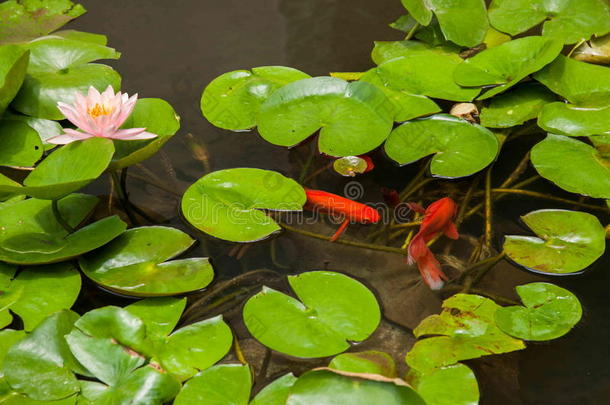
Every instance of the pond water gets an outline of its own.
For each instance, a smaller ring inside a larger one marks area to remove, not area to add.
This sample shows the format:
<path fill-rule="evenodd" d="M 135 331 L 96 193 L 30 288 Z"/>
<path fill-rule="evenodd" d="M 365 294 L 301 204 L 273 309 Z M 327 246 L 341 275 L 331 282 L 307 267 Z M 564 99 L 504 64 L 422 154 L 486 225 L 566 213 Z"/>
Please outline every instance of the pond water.
<path fill-rule="evenodd" d="M 217 273 L 217 284 L 253 270 L 269 269 L 282 274 L 325 268 L 353 275 L 373 287 L 384 307 L 385 319 L 373 338 L 354 349 L 376 349 L 391 352 L 399 364 L 414 340 L 410 331 L 423 317 L 439 311 L 440 299 L 422 285 L 415 267 L 408 267 L 401 255 L 364 250 L 287 233 L 271 241 L 263 241 L 239 253 L 232 245 L 214 241 L 189 228 L 179 217 L 179 195 L 207 171 L 236 167 L 255 167 L 274 170 L 299 179 L 302 163 L 308 157 L 311 144 L 289 151 L 266 143 L 255 133 L 233 133 L 213 127 L 200 115 L 199 102 L 202 90 L 217 75 L 232 70 L 267 65 L 287 65 L 316 76 L 333 71 L 364 71 L 372 66 L 369 56 L 373 40 L 398 40 L 401 35 L 386 25 L 403 12 L 397 0 L 260 0 L 255 2 L 198 0 L 154 1 L 94 0 L 82 2 L 90 11 L 67 27 L 106 34 L 111 45 L 123 53 L 121 60 L 110 63 L 123 75 L 123 90 L 145 97 L 160 97 L 169 101 L 182 117 L 182 129 L 157 156 L 131 171 L 128 184 L 132 201 L 162 222 L 185 230 L 201 241 L 189 254 L 211 256 Z M 610 395 L 610 307 L 609 302 L 610 273 L 606 271 L 610 264 L 607 253 L 587 274 L 551 280 L 579 295 L 585 311 L 584 319 L 568 336 L 543 344 L 532 343 L 525 351 L 467 362 L 475 369 L 482 391 L 481 405 L 563 405 L 605 403 Z M 242 302 L 263 284 L 286 289 L 270 272 L 260 272 L 237 282 L 189 311 L 190 319 L 202 319 L 223 312 L 239 338 L 245 355 L 261 375 L 257 380 L 258 388 L 270 378 L 289 370 L 297 372 L 323 364 L 328 360 L 303 361 L 270 354 L 250 337 L 239 319 Z M 375 155 L 376 170 L 355 180 L 365 193 L 359 201 L 381 201 L 381 186 L 400 189 L 415 175 L 416 167 L 397 168 L 379 153 Z M 515 219 L 533 209 L 553 207 L 550 203 L 511 197 L 495 205 L 496 234 L 522 230 Z M 511 298 L 514 285 L 541 279 L 503 262 L 486 277 L 483 286 Z M 308 184 L 341 195 L 350 180 L 325 170 Z M 83 292 L 83 309 L 124 300 L 89 285 Z M 315 225 L 302 225 L 325 235 L 333 234 L 333 225 L 323 221 Z M 365 238 L 370 228 L 352 225 L 347 236 L 354 239 Z M 109 182 L 101 180 L 87 190 L 100 195 L 108 195 Z M 498 162 L 496 173 L 500 179 L 513 169 L 516 162 Z M 530 138 L 506 146 L 523 152 L 535 141 Z M 327 165 L 329 161 L 319 155 L 313 161 L 310 173 Z M 207 152 L 197 159 L 193 156 L 193 143 Z M 454 187 L 468 187 L 469 182 L 456 182 Z"/>

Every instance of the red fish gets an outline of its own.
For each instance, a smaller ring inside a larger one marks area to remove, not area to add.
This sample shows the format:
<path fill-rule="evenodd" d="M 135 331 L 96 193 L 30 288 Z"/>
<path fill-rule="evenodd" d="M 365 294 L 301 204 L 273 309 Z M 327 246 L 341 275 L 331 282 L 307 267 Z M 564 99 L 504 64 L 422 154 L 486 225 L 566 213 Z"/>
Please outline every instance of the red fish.
<path fill-rule="evenodd" d="M 369 223 L 377 223 L 380 219 L 380 213 L 375 209 L 366 205 L 334 194 L 319 190 L 305 189 L 307 197 L 307 201 L 306 208 L 316 210 L 330 214 L 339 214 L 345 217 L 343 222 L 330 240 L 332 242 L 336 241 L 346 229 L 350 222 Z"/>
<path fill-rule="evenodd" d="M 458 239 L 459 235 L 455 224 L 453 221 L 457 211 L 457 204 L 450 198 L 446 197 L 432 203 L 425 209 L 417 204 L 409 204 L 410 208 L 417 212 L 424 214 L 423 221 L 418 232 L 411 242 L 408 247 L 408 260 L 410 264 L 417 263 L 422 278 L 431 289 L 438 290 L 443 286 L 447 277 L 443 272 L 439 263 L 432 253 L 427 244 L 431 240 L 441 233 L 452 239 Z"/>

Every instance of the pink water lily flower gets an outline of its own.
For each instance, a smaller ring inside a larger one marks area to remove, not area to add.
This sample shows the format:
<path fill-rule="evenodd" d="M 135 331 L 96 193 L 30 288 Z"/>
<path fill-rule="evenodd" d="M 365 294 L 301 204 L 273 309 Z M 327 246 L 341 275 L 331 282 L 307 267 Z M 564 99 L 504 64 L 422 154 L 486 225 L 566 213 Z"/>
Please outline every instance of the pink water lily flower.
<path fill-rule="evenodd" d="M 64 134 L 50 138 L 46 142 L 63 145 L 75 141 L 95 137 L 99 137 L 122 140 L 138 140 L 156 138 L 156 134 L 146 132 L 144 128 L 119 129 L 131 114 L 138 98 L 137 94 L 130 97 L 125 93 L 118 92 L 115 94 L 111 85 L 101 94 L 96 88 L 90 87 L 87 96 L 77 93 L 74 105 L 59 102 L 58 107 L 65 117 L 80 130 L 65 128 Z"/>

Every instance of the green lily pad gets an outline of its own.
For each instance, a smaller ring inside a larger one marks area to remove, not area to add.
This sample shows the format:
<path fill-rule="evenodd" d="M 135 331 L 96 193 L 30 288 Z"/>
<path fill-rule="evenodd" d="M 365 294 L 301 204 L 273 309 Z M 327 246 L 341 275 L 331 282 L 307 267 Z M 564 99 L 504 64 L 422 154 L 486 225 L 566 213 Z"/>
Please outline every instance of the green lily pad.
<path fill-rule="evenodd" d="M 262 103 L 275 91 L 286 84 L 303 79 L 310 78 L 310 76 L 296 69 L 280 66 L 265 66 L 246 70 L 238 70 L 225 73 L 219 76 L 209 83 L 202 94 L 201 103 L 201 110 L 206 119 L 218 127 L 231 130 L 246 130 L 256 126 L 256 119 Z"/>
<path fill-rule="evenodd" d="M 484 50 L 473 57 L 465 60 L 455 69 L 453 78 L 459 85 L 471 87 L 487 86 L 492 85 L 496 86 L 484 93 L 479 99 L 487 99 L 510 88 L 532 73 L 536 72 L 554 60 L 559 55 L 564 45 L 559 41 L 551 38 L 536 36 L 530 36 L 506 42 L 495 47 Z"/>
<path fill-rule="evenodd" d="M 385 151 L 389 157 L 400 164 L 408 164 L 430 155 L 434 155 L 430 168 L 433 175 L 439 177 L 454 178 L 467 176 L 482 170 L 494 160 L 499 150 L 499 142 L 493 133 L 485 128 L 446 114 L 440 114 L 429 118 L 407 122 L 396 128 L 389 137 L 385 145 Z"/>
<path fill-rule="evenodd" d="M 486 127 L 497 128 L 507 128 L 523 124 L 525 122 L 536 118 L 545 105 L 556 100 L 556 97 L 543 86 L 536 83 L 526 83 L 516 87 L 511 91 L 499 96 L 493 98 L 487 107 L 482 108 L 480 116 L 481 125 Z"/>
<path fill-rule="evenodd" d="M 571 136 L 584 136 L 610 134 L 610 106 L 595 108 L 578 107 L 573 105 L 560 102 L 556 102 L 547 105 L 543 108 L 538 119 L 538 125 L 547 131 L 556 134 Z"/>
<path fill-rule="evenodd" d="M 29 51 L 17 45 L 5 45 L 0 47 L 0 114 L 2 114 L 17 94 L 25 78 L 29 59 Z M 0 21 L 2 11 L 0 5 Z M 2 28 L 0 28 L 1 33 Z"/>
<path fill-rule="evenodd" d="M 85 8 L 81 5 L 68 0 L 8 0 L 0 4 L 0 43 L 5 42 L 18 42 L 33 39 L 56 30 L 70 21 L 86 12 Z"/>
<path fill-rule="evenodd" d="M 120 75 L 107 65 L 88 63 L 100 59 L 118 59 L 121 55 L 113 49 L 97 43 L 54 36 L 49 36 L 29 43 L 24 46 L 30 50 L 30 64 L 21 89 L 12 104 L 13 108 L 24 114 L 36 117 L 57 120 L 65 119 L 63 115 L 56 106 L 59 101 L 73 105 L 76 93 L 86 93 L 91 85 L 102 92 L 110 85 L 115 89 L 119 89 L 121 80 Z"/>
<path fill-rule="evenodd" d="M 63 264 L 25 268 L 7 285 L 0 287 L 2 291 L 2 296 L 13 295 L 15 299 L 13 303 L 9 305 L 8 309 L 19 316 L 22 320 L 26 331 L 31 331 L 49 315 L 61 310 L 70 308 L 76 300 L 80 291 L 81 283 L 80 273 L 69 263 L 61 263 Z M 61 294 L 56 293 L 61 289 Z"/>
<path fill-rule="evenodd" d="M 224 364 L 212 367 L 202 372 L 187 382 L 179 393 L 174 402 L 175 405 L 189 405 L 193 404 L 206 405 L 248 405 L 252 382 L 252 378 L 249 366 L 245 365 L 229 364 Z"/>
<path fill-rule="evenodd" d="M 149 298 L 138 301 L 125 307 L 125 310 L 138 317 L 143 321 L 146 327 L 147 338 L 162 338 L 170 334 L 177 324 L 186 305 L 186 298 L 161 297 L 159 298 Z"/>
<path fill-rule="evenodd" d="M 0 143 L 2 147 L 0 150 L 0 165 L 5 166 L 32 166 L 41 158 L 44 151 L 42 143 L 36 131 L 29 126 L 21 122 L 4 119 L 0 123 Z"/>
<path fill-rule="evenodd" d="M 378 147 L 390 133 L 392 126 L 393 105 L 379 88 L 366 82 L 348 82 L 339 78 L 327 77 L 318 77 L 296 81 L 284 86 L 275 92 L 262 104 L 257 120 L 258 130 L 263 139 L 273 144 L 283 146 L 294 146 L 301 142 L 320 130 L 318 145 L 321 153 L 339 157 L 364 154 Z"/>
<path fill-rule="evenodd" d="M 85 275 L 105 288 L 127 295 L 138 296 L 158 296 L 173 295 L 198 290 L 208 285 L 213 280 L 213 269 L 207 258 L 193 258 L 178 260 L 171 260 L 188 249 L 195 242 L 187 234 L 177 229 L 159 226 L 150 226 L 130 229 L 104 247 L 82 257 L 79 264 Z"/>
<path fill-rule="evenodd" d="M 253 242 L 263 239 L 280 230 L 280 226 L 261 210 L 282 211 L 301 211 L 306 199 L 304 190 L 298 183 L 273 171 L 250 168 L 236 168 L 217 171 L 207 174 L 188 188 L 182 198 L 182 212 L 187 221 L 198 229 L 217 238 L 237 242 Z"/>
<path fill-rule="evenodd" d="M 356 156 L 350 156 L 337 159 L 333 162 L 333 168 L 335 172 L 343 176 L 349 177 L 353 177 L 359 174 L 365 173 L 369 167 L 369 163 L 364 159 L 360 157 Z"/>
<path fill-rule="evenodd" d="M 243 311 L 243 317 L 246 325 L 251 334 L 264 345 L 274 350 L 294 356 L 310 358 L 330 356 L 344 351 L 350 347 L 349 342 L 363 341 L 374 332 L 380 321 L 380 310 L 375 296 L 363 285 L 357 281 L 339 273 L 323 271 L 313 271 L 294 276 L 289 276 L 288 281 L 299 300 L 267 287 L 247 301 Z"/>
<path fill-rule="evenodd" d="M 384 376 L 390 378 L 397 378 L 396 366 L 392 357 L 387 353 L 376 351 L 365 351 L 363 352 L 347 353 L 341 354 L 333 358 L 328 367 L 332 369 L 351 373 L 368 374 L 374 374 Z"/>
<path fill-rule="evenodd" d="M 440 368 L 429 373 L 421 373 L 415 370 L 411 370 L 408 376 L 408 379 L 414 387 L 417 393 L 425 400 L 427 405 L 474 405 L 479 403 L 479 388 L 477 382 L 476 377 L 470 368 L 463 364 L 457 364 Z"/>
<path fill-rule="evenodd" d="M 416 21 L 423 25 L 430 24 L 433 12 L 436 17 L 441 29 L 446 39 L 460 45 L 467 47 L 473 47 L 483 42 L 486 33 L 489 27 L 485 2 L 482 0 L 466 0 L 457 2 L 453 1 L 437 0 L 402 0 L 402 3 Z"/>
<path fill-rule="evenodd" d="M 603 227 L 595 216 L 584 212 L 550 209 L 531 212 L 521 217 L 524 222 L 539 237 L 507 235 L 504 245 L 504 251 L 515 262 L 531 270 L 547 274 L 563 274 L 579 272 L 593 263 L 605 252 L 605 231 Z"/>
<path fill-rule="evenodd" d="M 362 378 L 345 376 L 326 370 L 313 370 L 300 376 L 291 389 L 285 405 L 341 405 L 345 404 L 358 405 L 383 404 L 388 405 L 426 405 L 422 398 L 410 387 L 406 385 L 398 385 L 391 382 L 375 381 Z"/>
<path fill-rule="evenodd" d="M 576 43 L 582 39 L 588 39 L 593 35 L 601 35 L 610 32 L 610 8 L 604 0 L 567 0 L 559 2 L 544 0 L 493 0 L 489 9 L 489 18 L 492 25 L 499 30 L 514 35 L 524 32 L 544 21 L 543 34 L 549 36 L 561 39 L 566 44 Z"/>
<path fill-rule="evenodd" d="M 24 123 L 37 132 L 39 137 L 42 142 L 44 150 L 48 151 L 58 146 L 54 144 L 46 143 L 47 139 L 60 135 L 64 133 L 62 126 L 58 122 L 51 120 L 43 119 L 22 115 L 7 113 L 5 113 L 4 118 L 10 120 Z"/>
<path fill-rule="evenodd" d="M 154 98 L 144 98 L 138 100 L 131 115 L 123 124 L 122 128 L 146 128 L 148 132 L 158 135 L 157 137 L 149 140 L 126 141 L 114 140 L 115 152 L 108 168 L 109 171 L 118 170 L 141 162 L 154 155 L 180 128 L 180 118 L 171 105 L 162 99 Z"/>
<path fill-rule="evenodd" d="M 534 78 L 542 83 L 553 91 L 566 99 L 571 103 L 581 107 L 601 107 L 610 105 L 610 68 L 591 64 L 579 61 L 561 55 L 550 64 L 534 75 Z"/>
<path fill-rule="evenodd" d="M 127 226 L 118 217 L 112 216 L 93 223 L 70 234 L 58 223 L 53 214 L 50 201 L 29 199 L 8 204 L 0 205 L 0 225 L 3 229 L 0 233 L 0 260 L 10 263 L 27 265 L 53 263 L 70 259 L 106 244 L 124 231 Z M 74 227 L 81 223 L 98 202 L 94 196 L 75 194 L 58 201 L 59 211 L 66 222 Z"/>
<path fill-rule="evenodd" d="M 577 60 L 587 62 L 598 64 L 603 64 L 607 65 L 610 64 L 610 34 L 601 37 L 593 38 L 589 41 L 582 44 L 573 52 L 572 57 Z"/>
<path fill-rule="evenodd" d="M 480 89 L 462 87 L 455 82 L 453 78 L 455 70 L 463 61 L 457 52 L 451 52 L 446 48 L 438 48 L 422 49 L 416 46 L 410 46 L 402 50 L 403 55 L 387 61 L 380 64 L 377 69 L 379 75 L 389 86 L 397 90 L 402 90 L 414 94 L 454 101 L 471 101 L 480 93 Z M 401 48 L 384 51 L 387 52 L 398 52 Z"/>
<path fill-rule="evenodd" d="M 535 145 L 531 152 L 531 160 L 538 173 L 543 177 L 551 181 L 560 187 L 568 191 L 598 198 L 610 199 L 610 162 L 597 149 L 576 139 L 560 135 L 549 134 L 544 140 Z"/>
<path fill-rule="evenodd" d="M 359 79 L 360 81 L 367 82 L 376 86 L 383 91 L 386 96 L 394 105 L 394 112 L 393 119 L 397 122 L 407 121 L 416 118 L 440 112 L 441 108 L 432 100 L 425 96 L 412 94 L 402 90 L 395 89 L 379 75 L 378 70 L 375 68 L 370 70 Z"/>
<path fill-rule="evenodd" d="M 11 347 L 21 340 L 26 337 L 25 331 L 21 330 L 4 329 L 0 331 L 0 368 L 3 366 L 6 355 Z"/>
<path fill-rule="evenodd" d="M 262 389 L 250 403 L 249 405 L 285 405 L 291 388 L 293 386 L 297 379 L 291 372 L 278 378 Z"/>
<path fill-rule="evenodd" d="M 478 358 L 482 356 L 509 352 L 523 349 L 525 346 L 523 342 L 506 334 L 495 325 L 495 313 L 500 307 L 491 300 L 477 295 L 457 294 L 443 301 L 443 310 L 440 315 L 432 315 L 424 319 L 414 331 L 415 336 L 419 338 L 426 337 L 417 341 L 405 358 L 411 368 L 426 374 L 443 367 L 452 365 L 462 360 Z"/>
<path fill-rule="evenodd" d="M 23 183 L 25 187 L 19 187 L 0 184 L 0 192 L 23 194 L 40 199 L 57 200 L 83 187 L 98 178 L 107 167 L 114 152 L 114 146 L 110 139 L 94 137 L 86 140 L 73 142 L 57 149 L 47 156 L 26 178 Z"/>
<path fill-rule="evenodd" d="M 526 340 L 537 341 L 544 341 L 558 338 L 568 333 L 580 320 L 582 316 L 582 307 L 577 297 L 569 291 L 552 284 L 540 282 L 517 286 L 516 289 L 523 302 L 524 306 L 512 306 L 500 308 L 496 313 L 496 322 L 499 328 L 512 336 Z"/>
<path fill-rule="evenodd" d="M 374 47 L 371 53 L 371 58 L 376 65 L 380 65 L 390 60 L 405 56 L 413 56 L 416 52 L 421 52 L 425 54 L 431 52 L 452 54 L 457 52 L 459 48 L 453 48 L 448 46 L 442 47 L 435 47 L 423 42 L 412 40 L 406 40 L 402 41 L 374 41 Z"/>
<path fill-rule="evenodd" d="M 35 400 L 57 400 L 65 398 L 77 392 L 79 388 L 77 380 L 70 367 L 74 361 L 64 337 L 71 329 L 78 316 L 73 312 L 64 310 L 53 314 L 35 328 L 32 333 L 12 346 L 6 355 L 2 371 L 12 389 Z"/>

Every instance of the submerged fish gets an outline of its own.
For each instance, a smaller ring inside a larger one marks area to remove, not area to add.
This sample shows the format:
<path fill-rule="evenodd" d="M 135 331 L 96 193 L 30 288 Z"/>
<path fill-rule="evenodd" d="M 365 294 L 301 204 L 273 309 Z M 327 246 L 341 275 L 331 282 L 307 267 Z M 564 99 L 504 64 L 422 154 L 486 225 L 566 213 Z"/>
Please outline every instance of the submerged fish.
<path fill-rule="evenodd" d="M 369 223 L 377 223 L 380 219 L 380 215 L 378 211 L 371 207 L 340 196 L 338 195 L 319 190 L 305 189 L 307 198 L 307 203 L 306 208 L 323 212 L 333 215 L 339 214 L 345 217 L 343 222 L 330 240 L 332 242 L 336 241 L 346 229 L 350 222 Z"/>
<path fill-rule="evenodd" d="M 432 203 L 425 209 L 421 206 L 417 204 L 409 204 L 410 208 L 424 215 L 423 221 L 418 232 L 411 242 L 408 247 L 408 259 L 410 264 L 417 263 L 418 268 L 423 279 L 430 288 L 434 290 L 438 290 L 442 288 L 447 277 L 443 272 L 439 263 L 432 253 L 427 244 L 431 240 L 441 233 L 452 239 L 458 239 L 459 235 L 455 224 L 453 221 L 457 212 L 457 206 L 451 198 L 446 197 Z"/>

